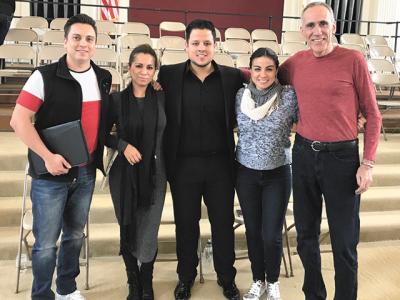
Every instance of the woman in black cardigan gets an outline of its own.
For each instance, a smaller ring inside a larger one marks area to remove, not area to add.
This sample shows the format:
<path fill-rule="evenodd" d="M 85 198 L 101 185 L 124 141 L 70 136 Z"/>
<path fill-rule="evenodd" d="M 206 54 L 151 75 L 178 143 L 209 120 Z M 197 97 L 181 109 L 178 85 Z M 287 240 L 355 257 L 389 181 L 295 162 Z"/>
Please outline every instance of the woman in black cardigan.
<path fill-rule="evenodd" d="M 155 91 L 151 84 L 157 65 L 157 55 L 149 45 L 141 45 L 132 50 L 129 61 L 129 70 L 132 80 L 131 84 L 123 91 L 112 95 L 109 128 L 115 123 L 116 135 L 110 134 L 105 145 L 118 150 L 118 155 L 114 162 L 109 175 L 110 190 L 116 215 L 120 226 L 120 250 L 126 266 L 129 288 L 129 294 L 126 300 L 141 299 L 154 299 L 152 284 L 153 267 L 157 252 L 157 239 L 166 190 L 166 179 L 162 144 L 163 134 L 166 123 L 164 108 L 164 95 L 162 91 Z"/>

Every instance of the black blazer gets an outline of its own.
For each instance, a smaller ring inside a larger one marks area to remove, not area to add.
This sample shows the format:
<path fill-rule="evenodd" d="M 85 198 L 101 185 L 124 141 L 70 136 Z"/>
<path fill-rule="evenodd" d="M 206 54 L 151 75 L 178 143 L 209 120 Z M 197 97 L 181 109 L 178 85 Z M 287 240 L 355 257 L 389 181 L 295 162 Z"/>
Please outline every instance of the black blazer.
<path fill-rule="evenodd" d="M 178 147 L 179 146 L 181 130 L 183 78 L 188 62 L 178 64 L 162 66 L 159 71 L 158 80 L 162 87 L 165 93 L 165 107 L 167 122 L 164 138 L 164 150 L 166 157 L 167 178 L 169 182 L 174 179 Z M 221 75 L 222 86 L 224 98 L 225 108 L 226 135 L 230 158 L 232 162 L 232 175 L 233 177 L 234 157 L 234 150 L 235 146 L 233 130 L 236 125 L 235 110 L 235 99 L 237 91 L 242 87 L 245 79 L 241 71 L 235 68 L 218 65 Z"/>

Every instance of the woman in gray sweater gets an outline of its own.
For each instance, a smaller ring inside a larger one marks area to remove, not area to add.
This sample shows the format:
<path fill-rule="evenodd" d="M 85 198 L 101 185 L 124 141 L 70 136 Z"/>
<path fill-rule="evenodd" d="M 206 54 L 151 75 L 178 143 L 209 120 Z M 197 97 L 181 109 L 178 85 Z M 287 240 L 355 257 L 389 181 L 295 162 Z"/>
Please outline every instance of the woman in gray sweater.
<path fill-rule="evenodd" d="M 236 151 L 237 169 L 237 175 L 236 188 L 244 219 L 249 257 L 253 276 L 253 282 L 243 299 L 259 299 L 266 291 L 268 300 L 281 300 L 278 281 L 282 251 L 282 227 L 291 190 L 291 160 L 289 135 L 297 114 L 297 100 L 293 88 L 289 86 L 281 86 L 277 79 L 277 72 L 279 64 L 278 58 L 275 52 L 268 48 L 260 48 L 254 52 L 250 58 L 250 66 L 251 80 L 248 86 L 239 90 L 236 99 L 236 106 L 238 129 L 238 142 Z"/>

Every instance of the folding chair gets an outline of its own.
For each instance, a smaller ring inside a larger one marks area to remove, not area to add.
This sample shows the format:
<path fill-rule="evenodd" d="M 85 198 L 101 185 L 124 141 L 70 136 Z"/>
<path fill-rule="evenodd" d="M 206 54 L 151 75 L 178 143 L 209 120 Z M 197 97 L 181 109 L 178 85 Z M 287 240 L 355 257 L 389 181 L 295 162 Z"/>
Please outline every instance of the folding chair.
<path fill-rule="evenodd" d="M 21 218 L 18 245 L 18 249 L 16 262 L 17 272 L 16 285 L 15 294 L 19 293 L 20 274 L 23 269 L 21 265 L 21 257 L 24 245 L 26 254 L 30 261 L 32 260 L 31 253 L 32 245 L 29 244 L 28 239 L 32 231 L 33 219 L 31 209 L 27 207 L 26 201 L 28 192 L 28 187 L 29 177 L 28 173 L 29 167 L 29 163 L 27 163 L 25 168 L 24 181 L 22 200 Z M 82 250 L 82 260 L 80 260 L 80 266 L 85 266 L 86 271 L 85 284 L 85 289 L 88 290 L 89 288 L 89 214 L 84 231 L 83 243 Z"/>
<path fill-rule="evenodd" d="M 5 44 L 0 46 L 0 59 L 5 59 L 5 63 L 4 68 L 0 70 L 0 77 L 21 77 L 26 78 L 30 76 L 33 69 L 36 65 L 36 53 L 34 49 L 28 45 L 10 44 Z"/>
<path fill-rule="evenodd" d="M 280 65 L 284 63 L 290 56 L 291 55 L 278 55 L 278 58 Z"/>
<path fill-rule="evenodd" d="M 359 45 L 364 48 L 365 48 L 365 43 L 363 39 L 359 34 L 355 34 L 345 33 L 340 36 L 340 40 L 341 44 L 355 44 Z"/>
<path fill-rule="evenodd" d="M 107 34 L 103 33 L 98 33 L 96 43 L 96 48 L 113 48 L 114 44 L 114 42 L 111 37 Z"/>
<path fill-rule="evenodd" d="M 118 64 L 118 58 L 117 54 L 113 49 L 109 48 L 97 48 L 94 55 L 92 59 L 94 62 L 100 66 L 105 67 L 112 67 L 117 69 L 119 67 Z"/>
<path fill-rule="evenodd" d="M 111 21 L 107 20 L 96 20 L 96 25 L 98 33 L 104 33 L 110 35 L 115 35 L 117 31 L 116 24 Z"/>
<path fill-rule="evenodd" d="M 161 51 L 167 50 L 174 51 L 184 51 L 186 47 L 186 42 L 184 38 L 176 36 L 161 36 L 158 41 L 157 48 Z"/>
<path fill-rule="evenodd" d="M 239 55 L 236 60 L 236 67 L 239 68 L 245 68 L 249 69 L 250 67 L 250 54 L 241 54 L 243 55 Z"/>
<path fill-rule="evenodd" d="M 50 29 L 55 30 L 63 31 L 64 30 L 64 26 L 68 19 L 69 18 L 54 18 L 50 23 Z"/>
<path fill-rule="evenodd" d="M 251 44 L 248 42 L 244 40 L 236 39 L 232 39 L 228 40 L 225 40 L 223 44 L 223 51 L 228 54 L 235 58 L 239 55 L 244 54 L 250 54 L 252 53 Z"/>
<path fill-rule="evenodd" d="M 225 53 L 215 53 L 214 60 L 217 64 L 223 65 L 231 67 L 235 67 L 234 61 L 232 57 L 229 54 Z"/>
<path fill-rule="evenodd" d="M 121 30 L 121 34 L 138 35 L 144 35 L 150 37 L 150 30 L 148 26 L 146 24 L 138 22 L 127 22 L 123 24 L 122 25 Z"/>
<path fill-rule="evenodd" d="M 369 47 L 374 46 L 388 46 L 387 40 L 382 36 L 378 35 L 368 35 L 365 37 L 365 41 L 366 43 Z"/>
<path fill-rule="evenodd" d="M 165 65 L 176 64 L 184 62 L 188 59 L 187 53 L 182 51 L 164 51 L 161 57 L 161 65 Z"/>
<path fill-rule="evenodd" d="M 139 45 L 143 44 L 147 44 L 151 46 L 152 46 L 152 41 L 150 37 L 146 35 L 134 35 L 128 34 L 130 35 L 121 36 L 119 39 L 120 50 L 121 52 L 126 49 L 132 49 Z"/>
<path fill-rule="evenodd" d="M 308 48 L 306 44 L 299 42 L 288 42 L 286 41 L 282 44 L 281 49 L 281 54 L 286 55 L 292 55 L 300 51 L 307 50 Z"/>
<path fill-rule="evenodd" d="M 394 51 L 388 46 L 382 45 L 371 45 L 369 49 L 371 58 L 378 58 L 389 59 L 394 65 L 396 62 L 396 55 Z"/>
<path fill-rule="evenodd" d="M 4 40 L 6 44 L 15 44 L 32 45 L 36 46 L 36 45 L 38 41 L 38 37 L 37 33 L 33 30 L 24 28 L 10 28 Z"/>
<path fill-rule="evenodd" d="M 252 31 L 251 36 L 253 43 L 257 41 L 274 41 L 277 43 L 278 41 L 276 33 L 272 30 L 268 29 L 256 29 Z"/>
<path fill-rule="evenodd" d="M 177 32 L 183 32 L 185 38 L 185 32 L 186 28 L 185 24 L 184 24 L 180 22 L 168 21 L 163 21 L 165 22 L 161 22 L 159 26 L 159 37 L 162 37 L 162 31 Z"/>
<path fill-rule="evenodd" d="M 216 50 L 220 52 L 222 51 L 222 39 L 220 30 L 217 28 L 215 28 L 216 34 Z"/>
<path fill-rule="evenodd" d="M 48 29 L 49 26 L 47 21 L 45 18 L 38 16 L 23 16 L 25 17 L 21 17 L 16 24 L 16 28 L 20 28 L 37 29 Z"/>
<path fill-rule="evenodd" d="M 364 47 L 358 44 L 352 44 L 348 43 L 350 44 L 341 44 L 340 46 L 344 48 L 355 50 L 361 52 L 367 59 L 368 57 L 368 50 Z"/>
<path fill-rule="evenodd" d="M 111 73 L 112 77 L 112 92 L 117 91 L 117 92 L 121 90 L 122 84 L 122 80 L 121 75 L 115 68 L 105 67 L 104 69 L 108 70 Z"/>
<path fill-rule="evenodd" d="M 306 42 L 306 41 L 304 37 L 300 31 L 285 31 L 282 36 L 282 40 L 284 43 L 291 42 L 303 43 L 304 45 Z"/>
<path fill-rule="evenodd" d="M 396 101 L 392 100 L 396 88 L 400 88 L 400 79 L 395 67 L 393 63 L 385 59 L 371 59 L 367 61 L 368 67 L 371 74 L 372 81 L 374 82 L 376 89 L 382 93 L 382 88 L 389 88 L 389 93 L 388 98 L 384 100 L 377 100 L 378 105 L 382 110 L 382 116 L 386 112 L 392 109 L 400 109 L 400 101 Z M 382 130 L 385 142 L 387 140 L 386 131 L 382 121 Z"/>
<path fill-rule="evenodd" d="M 259 40 L 253 43 L 253 52 L 257 50 L 259 48 L 269 48 L 273 50 L 278 56 L 281 52 L 279 45 L 276 41 Z"/>
<path fill-rule="evenodd" d="M 55 30 L 51 30 L 46 32 L 45 32 L 43 36 L 42 37 L 42 42 L 43 46 L 49 45 L 53 45 L 62 46 L 63 48 L 65 38 L 64 36 L 64 32 L 62 31 Z"/>
<path fill-rule="evenodd" d="M 38 66 L 44 65 L 50 63 L 58 61 L 60 57 L 64 55 L 66 53 L 66 49 L 64 47 L 60 46 L 44 46 L 39 50 L 38 55 Z"/>
<path fill-rule="evenodd" d="M 249 31 L 244 28 L 236 28 L 230 27 L 225 30 L 225 41 L 234 39 L 235 40 L 239 39 L 240 40 L 251 41 L 251 36 L 249 32 Z"/>

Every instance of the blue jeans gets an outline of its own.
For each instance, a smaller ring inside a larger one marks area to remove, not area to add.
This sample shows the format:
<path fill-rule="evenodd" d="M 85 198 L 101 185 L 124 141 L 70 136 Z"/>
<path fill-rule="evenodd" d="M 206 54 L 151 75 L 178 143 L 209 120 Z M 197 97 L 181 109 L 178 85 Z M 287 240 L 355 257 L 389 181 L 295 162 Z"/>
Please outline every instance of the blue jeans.
<path fill-rule="evenodd" d="M 43 179 L 32 179 L 31 197 L 32 201 L 33 223 L 33 233 L 35 240 L 32 252 L 32 268 L 33 272 L 32 299 L 42 300 L 47 299 L 54 299 L 55 295 L 51 289 L 53 275 L 57 261 L 57 293 L 63 295 L 76 291 L 76 284 L 75 279 L 80 272 L 79 267 L 79 257 L 83 239 L 83 232 L 87 219 L 95 183 L 96 172 L 93 165 L 79 167 L 78 177 L 71 182 L 60 182 Z M 57 260 L 57 242 L 62 229 L 61 242 Z"/>
<path fill-rule="evenodd" d="M 322 203 L 324 198 L 329 227 L 335 270 L 335 293 L 334 300 L 357 300 L 357 247 L 360 232 L 359 213 L 360 197 L 354 193 L 357 188 L 356 173 L 359 166 L 359 156 L 357 144 L 349 148 L 332 151 L 314 151 L 309 144 L 302 137 L 297 134 L 293 149 L 293 179 L 294 213 L 297 234 L 298 252 L 305 270 L 303 289 L 306 300 L 321 300 L 326 299 L 327 295 L 321 272 L 321 263 L 319 243 Z"/>
<path fill-rule="evenodd" d="M 238 163 L 236 189 L 243 215 L 246 231 L 247 244 L 253 279 L 255 281 L 259 280 L 271 282 L 276 282 L 279 276 L 282 253 L 282 230 L 284 219 L 291 190 L 291 170 L 289 165 L 285 165 L 271 170 L 252 170 Z"/>

